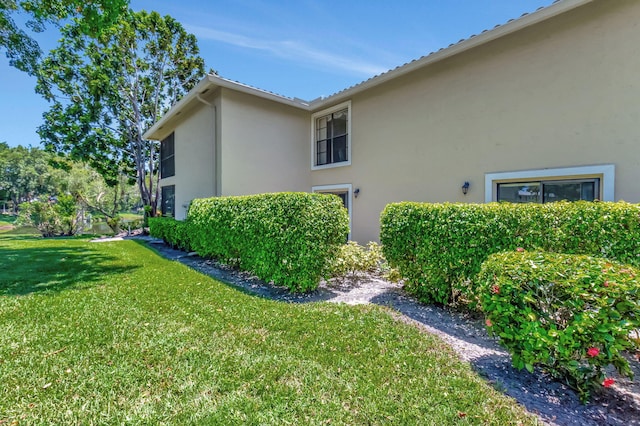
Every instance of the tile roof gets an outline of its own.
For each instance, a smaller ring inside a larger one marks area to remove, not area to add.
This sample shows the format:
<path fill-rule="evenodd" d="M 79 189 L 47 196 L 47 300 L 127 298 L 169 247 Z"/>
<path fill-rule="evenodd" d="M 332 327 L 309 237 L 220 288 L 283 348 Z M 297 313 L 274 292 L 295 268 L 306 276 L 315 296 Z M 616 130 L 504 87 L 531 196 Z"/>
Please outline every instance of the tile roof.
<path fill-rule="evenodd" d="M 316 110 L 341 100 L 352 95 L 418 69 L 486 43 L 561 14 L 595 0 L 555 0 L 551 5 L 539 8 L 534 12 L 522 14 L 519 18 L 511 19 L 504 23 L 465 38 L 440 49 L 401 65 L 325 97 L 321 97 L 311 101 L 307 101 L 297 98 L 292 98 L 213 74 L 206 77 L 177 103 L 157 122 L 145 133 L 145 137 L 152 137 L 171 119 L 180 113 L 183 107 L 190 102 L 200 99 L 200 95 L 204 89 L 213 86 L 229 88 L 306 110 Z"/>
<path fill-rule="evenodd" d="M 539 7 L 536 11 L 523 13 L 520 17 L 510 19 L 504 23 L 495 25 L 493 28 L 484 30 L 478 34 L 473 34 L 456 42 L 403 64 L 351 86 L 329 95 L 310 102 L 312 106 L 317 103 L 324 103 L 328 99 L 332 99 L 357 89 L 370 83 L 374 83 L 378 80 L 386 81 L 385 76 L 393 76 L 412 66 L 420 67 L 452 55 L 446 55 L 447 51 L 453 54 L 459 53 L 454 49 L 457 47 L 463 47 L 463 51 L 476 46 L 471 44 L 478 39 L 479 45 L 537 22 L 542 21 L 561 13 L 590 2 L 594 0 L 555 0 L 551 5 Z M 552 11 L 548 16 L 541 16 L 540 19 L 532 19 L 533 23 L 524 23 L 525 18 L 530 17 L 545 11 Z M 496 34 L 496 37 L 486 37 L 492 34 Z M 500 30 L 507 29 L 503 35 Z M 552 9 L 560 7 L 557 12 Z M 480 39 L 487 38 L 487 40 Z"/>

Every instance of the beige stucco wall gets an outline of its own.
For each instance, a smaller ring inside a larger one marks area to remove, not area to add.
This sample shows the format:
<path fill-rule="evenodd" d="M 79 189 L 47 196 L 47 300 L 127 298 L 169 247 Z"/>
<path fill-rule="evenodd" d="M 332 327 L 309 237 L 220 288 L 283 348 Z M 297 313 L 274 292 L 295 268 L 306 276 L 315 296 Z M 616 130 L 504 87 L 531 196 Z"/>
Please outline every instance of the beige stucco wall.
<path fill-rule="evenodd" d="M 220 99 L 210 99 L 211 106 L 202 104 L 189 111 L 174 129 L 175 143 L 175 176 L 160 180 L 160 186 L 175 185 L 175 218 L 181 220 L 185 218 L 188 204 L 195 198 L 210 197 L 216 195 L 216 155 L 215 150 L 216 120 L 215 116 Z"/>
<path fill-rule="evenodd" d="M 310 123 L 308 112 L 268 100 L 224 88 L 222 92 L 220 151 L 221 155 L 220 175 L 221 195 L 241 195 L 272 192 L 293 191 L 310 191 L 310 145 L 309 141 Z"/>
<path fill-rule="evenodd" d="M 309 112 L 228 89 L 218 88 L 202 98 L 203 102 L 194 103 L 162 131 L 162 138 L 175 131 L 175 176 L 160 180 L 160 186 L 175 185 L 175 217 L 181 220 L 185 218 L 188 204 L 192 199 L 223 195 L 241 195 L 270 192 L 310 190 L 310 172 L 308 160 L 310 155 L 309 133 L 310 129 Z"/>
<path fill-rule="evenodd" d="M 311 172 L 311 185 L 349 183 L 360 190 L 359 198 L 353 200 L 353 239 L 364 242 L 378 238 L 380 212 L 387 203 L 406 200 L 437 202 L 485 202 L 484 173 L 603 164 L 615 164 L 615 199 L 640 202 L 640 81 L 640 44 L 637 37 L 640 19 L 640 2 L 636 0 L 616 0 L 595 2 L 541 24 L 508 36 L 359 94 L 352 98 L 352 166 Z M 472 185 L 465 197 L 460 188 L 466 180 Z"/>

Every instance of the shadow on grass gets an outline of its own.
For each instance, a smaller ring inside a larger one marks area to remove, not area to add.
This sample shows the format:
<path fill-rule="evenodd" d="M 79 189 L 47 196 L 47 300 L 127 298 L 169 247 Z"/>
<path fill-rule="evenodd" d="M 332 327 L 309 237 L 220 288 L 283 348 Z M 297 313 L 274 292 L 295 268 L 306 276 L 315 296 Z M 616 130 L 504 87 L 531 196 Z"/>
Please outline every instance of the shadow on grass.
<path fill-rule="evenodd" d="M 90 285 L 102 282 L 109 276 L 127 273 L 138 268 L 137 266 L 117 264 L 113 262 L 118 259 L 101 251 L 84 246 L 52 247 L 0 248 L 0 295 L 24 295 L 40 292 L 56 292 L 71 288 L 84 288 Z M 33 237 L 12 237 L 11 240 L 33 240 Z"/>

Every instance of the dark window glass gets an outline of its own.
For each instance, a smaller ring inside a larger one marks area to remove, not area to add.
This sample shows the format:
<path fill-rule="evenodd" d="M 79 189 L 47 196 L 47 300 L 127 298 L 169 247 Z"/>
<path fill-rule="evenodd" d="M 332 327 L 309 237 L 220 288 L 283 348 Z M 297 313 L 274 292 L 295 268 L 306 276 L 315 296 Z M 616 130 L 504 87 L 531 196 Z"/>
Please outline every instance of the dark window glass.
<path fill-rule="evenodd" d="M 347 135 L 336 137 L 333 141 L 333 154 L 334 162 L 340 162 L 347 161 Z"/>
<path fill-rule="evenodd" d="M 175 185 L 168 186 L 163 186 L 161 190 L 161 211 L 163 216 L 168 216 L 175 217 Z"/>
<path fill-rule="evenodd" d="M 161 141 L 160 154 L 160 168 L 161 178 L 165 178 L 170 177 L 175 175 L 175 154 L 174 133 L 171 133 L 168 137 Z"/>
<path fill-rule="evenodd" d="M 544 202 L 550 202 L 566 200 L 569 201 L 578 201 L 580 200 L 593 201 L 595 197 L 595 182 L 591 181 L 592 182 L 578 182 L 556 183 L 552 183 L 544 185 Z"/>
<path fill-rule="evenodd" d="M 586 179 L 583 180 L 547 181 L 529 182 L 507 183 L 498 184 L 498 201 L 504 201 L 516 203 L 527 203 L 531 202 L 540 203 L 544 203 L 560 201 L 593 201 L 598 198 L 599 188 L 599 179 Z"/>
<path fill-rule="evenodd" d="M 327 140 L 322 140 L 322 141 L 318 141 L 317 146 L 317 164 L 319 165 L 323 164 L 327 164 L 328 160 Z"/>
<path fill-rule="evenodd" d="M 332 194 L 334 194 L 341 198 L 341 199 L 343 203 L 344 207 L 348 209 L 348 192 L 336 192 Z"/>
<path fill-rule="evenodd" d="M 348 109 L 342 110 L 316 119 L 316 165 L 322 165 L 348 161 L 348 153 L 347 144 L 348 135 L 347 131 L 348 127 Z"/>
<path fill-rule="evenodd" d="M 506 201 L 514 203 L 536 203 L 540 202 L 540 182 L 523 182 L 521 183 L 507 183 L 498 185 L 498 201 Z"/>

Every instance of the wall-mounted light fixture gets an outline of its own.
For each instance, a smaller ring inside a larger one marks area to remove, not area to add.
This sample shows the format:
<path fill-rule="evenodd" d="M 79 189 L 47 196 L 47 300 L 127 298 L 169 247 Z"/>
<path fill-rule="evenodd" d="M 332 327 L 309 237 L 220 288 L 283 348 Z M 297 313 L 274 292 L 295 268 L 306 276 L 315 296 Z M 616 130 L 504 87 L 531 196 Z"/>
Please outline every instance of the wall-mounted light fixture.
<path fill-rule="evenodd" d="M 470 186 L 470 183 L 467 181 L 465 181 L 461 188 L 462 189 L 462 193 L 465 195 L 467 194 Z"/>
<path fill-rule="evenodd" d="M 354 191 L 354 195 L 356 199 L 357 198 L 360 192 L 360 188 L 356 188 Z"/>

